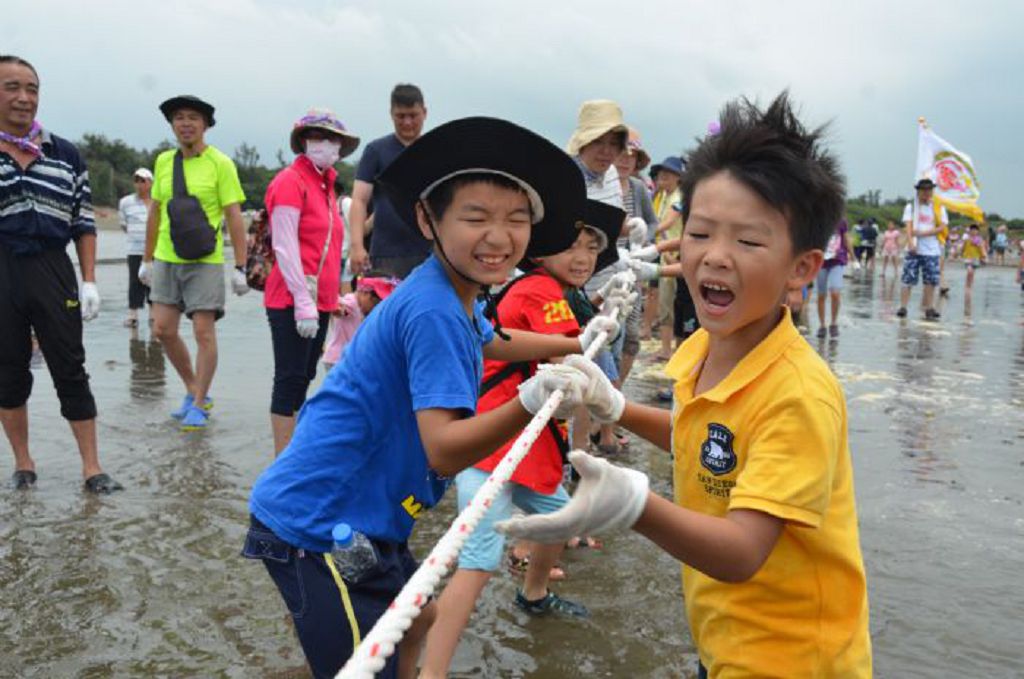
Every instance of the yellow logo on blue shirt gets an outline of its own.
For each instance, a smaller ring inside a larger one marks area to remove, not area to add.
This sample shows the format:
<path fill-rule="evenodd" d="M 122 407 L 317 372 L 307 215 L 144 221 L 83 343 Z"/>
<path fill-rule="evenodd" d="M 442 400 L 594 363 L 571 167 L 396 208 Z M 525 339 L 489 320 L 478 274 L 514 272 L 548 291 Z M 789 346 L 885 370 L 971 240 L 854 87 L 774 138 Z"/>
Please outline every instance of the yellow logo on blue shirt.
<path fill-rule="evenodd" d="M 80 302 L 76 299 L 65 299 L 65 305 L 67 309 L 74 309 L 79 307 Z"/>
<path fill-rule="evenodd" d="M 715 423 L 708 423 L 708 437 L 701 447 L 701 465 L 715 476 L 726 474 L 736 469 L 737 459 L 733 447 L 733 433 L 723 425 Z"/>
<path fill-rule="evenodd" d="M 401 505 L 414 520 L 423 512 L 423 504 L 417 501 L 413 495 L 410 495 L 402 501 Z"/>

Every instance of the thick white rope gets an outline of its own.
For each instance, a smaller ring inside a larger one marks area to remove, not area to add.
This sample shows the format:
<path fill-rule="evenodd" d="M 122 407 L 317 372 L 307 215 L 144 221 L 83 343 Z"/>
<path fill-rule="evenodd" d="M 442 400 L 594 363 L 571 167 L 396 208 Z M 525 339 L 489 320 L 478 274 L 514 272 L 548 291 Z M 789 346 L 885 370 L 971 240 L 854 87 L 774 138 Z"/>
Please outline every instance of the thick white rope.
<path fill-rule="evenodd" d="M 386 661 L 394 652 L 397 645 L 436 589 L 440 581 L 451 568 L 469 535 L 473 532 L 499 492 L 525 457 L 564 397 L 562 390 L 555 390 L 524 429 L 508 452 L 473 498 L 456 518 L 449 528 L 358 647 L 338 674 L 335 679 L 369 679 L 384 668 Z M 604 347 L 608 339 L 606 332 L 600 332 L 583 353 L 590 360 Z M 617 314 L 624 320 L 631 308 L 617 304 L 610 309 L 601 308 L 612 316 Z"/>

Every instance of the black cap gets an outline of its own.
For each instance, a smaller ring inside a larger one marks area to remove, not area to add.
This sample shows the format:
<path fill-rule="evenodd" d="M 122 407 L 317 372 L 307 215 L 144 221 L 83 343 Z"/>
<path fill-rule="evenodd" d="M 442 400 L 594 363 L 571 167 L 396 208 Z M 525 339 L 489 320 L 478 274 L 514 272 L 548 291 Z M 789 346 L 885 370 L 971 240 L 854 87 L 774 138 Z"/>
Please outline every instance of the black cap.
<path fill-rule="evenodd" d="M 452 121 L 429 131 L 404 150 L 376 179 L 377 183 L 389 196 L 397 213 L 411 230 L 419 234 L 414 205 L 446 180 L 462 174 L 493 173 L 514 180 L 529 195 L 535 219 L 527 252 L 530 256 L 544 256 L 559 253 L 572 245 L 582 224 L 586 190 L 582 174 L 575 163 L 567 154 L 543 137 L 505 120 L 485 117 L 471 117 Z"/>
<path fill-rule="evenodd" d="M 159 108 L 166 120 L 170 123 L 175 112 L 184 108 L 195 110 L 199 112 L 204 116 L 208 128 L 215 125 L 214 113 L 215 109 L 212 105 L 192 95 L 179 95 L 168 99 L 161 103 Z"/>
<path fill-rule="evenodd" d="M 925 189 L 934 189 L 936 185 L 931 179 L 927 178 L 922 178 L 915 184 L 914 188 L 918 190 Z"/>

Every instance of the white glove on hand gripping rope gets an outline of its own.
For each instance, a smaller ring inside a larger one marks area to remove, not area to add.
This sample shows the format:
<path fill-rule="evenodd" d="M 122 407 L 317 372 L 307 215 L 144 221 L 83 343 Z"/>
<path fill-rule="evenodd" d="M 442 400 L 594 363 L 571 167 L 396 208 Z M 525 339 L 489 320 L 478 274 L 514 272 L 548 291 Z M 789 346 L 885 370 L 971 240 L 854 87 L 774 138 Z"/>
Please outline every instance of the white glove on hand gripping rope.
<path fill-rule="evenodd" d="M 647 225 L 640 217 L 633 217 L 626 220 L 626 225 L 629 229 L 628 236 L 630 250 L 642 247 L 646 241 L 647 233 Z"/>
<path fill-rule="evenodd" d="M 148 287 L 152 287 L 152 264 L 148 262 L 141 262 L 138 270 L 137 277 L 142 284 Z"/>
<path fill-rule="evenodd" d="M 620 271 L 609 278 L 597 291 L 597 295 L 603 300 L 607 299 L 616 290 L 627 291 L 632 288 L 632 281 L 628 272 Z"/>
<path fill-rule="evenodd" d="M 306 339 L 311 339 L 315 337 L 319 328 L 319 323 L 318 319 L 296 319 L 296 331 L 299 336 Z"/>
<path fill-rule="evenodd" d="M 613 465 L 604 459 L 594 457 L 577 449 L 569 453 L 568 458 L 582 477 L 572 498 L 562 509 L 550 514 L 540 514 L 498 522 L 494 526 L 498 532 L 517 538 L 531 540 L 544 544 L 560 543 L 574 536 L 602 534 L 632 528 L 645 508 L 649 492 L 648 477 L 641 472 Z"/>
<path fill-rule="evenodd" d="M 635 249 L 631 249 L 630 254 L 630 258 L 633 260 L 639 260 L 648 262 L 652 262 L 658 258 L 659 252 L 656 244 L 653 244 Z"/>
<path fill-rule="evenodd" d="M 628 312 L 634 305 L 639 294 L 633 291 L 625 291 L 617 289 L 613 289 L 600 305 L 600 313 L 614 318 L 620 311 L 624 311 Z"/>
<path fill-rule="evenodd" d="M 82 320 L 87 322 L 92 320 L 98 316 L 100 305 L 100 298 L 96 284 L 93 282 L 83 282 L 80 289 L 79 296 Z"/>
<path fill-rule="evenodd" d="M 587 384 L 587 377 L 580 371 L 562 364 L 541 364 L 535 375 L 518 386 L 520 404 L 533 416 L 538 412 L 554 391 L 560 389 L 564 395 L 563 400 L 552 416 L 557 419 L 568 419 L 583 402 L 583 391 Z"/>
<path fill-rule="evenodd" d="M 659 277 L 660 273 L 660 268 L 658 265 L 633 259 L 632 258 L 627 264 L 639 280 L 644 281 L 653 280 Z"/>
<path fill-rule="evenodd" d="M 235 295 L 241 296 L 247 293 L 250 289 L 247 283 L 245 272 L 236 268 L 233 271 L 231 281 L 232 289 Z"/>
<path fill-rule="evenodd" d="M 611 344 L 618 334 L 619 328 L 619 323 L 615 320 L 606 316 L 598 315 L 593 318 L 584 328 L 580 338 L 581 349 L 585 352 L 600 332 L 607 331 L 607 336 L 605 344 Z"/>
<path fill-rule="evenodd" d="M 586 375 L 587 383 L 582 395 L 582 401 L 592 416 L 597 420 L 603 423 L 615 423 L 621 418 L 625 404 L 625 398 L 621 391 L 615 388 L 601 369 L 592 361 L 580 355 L 572 355 L 565 358 L 563 365 L 572 367 Z"/>

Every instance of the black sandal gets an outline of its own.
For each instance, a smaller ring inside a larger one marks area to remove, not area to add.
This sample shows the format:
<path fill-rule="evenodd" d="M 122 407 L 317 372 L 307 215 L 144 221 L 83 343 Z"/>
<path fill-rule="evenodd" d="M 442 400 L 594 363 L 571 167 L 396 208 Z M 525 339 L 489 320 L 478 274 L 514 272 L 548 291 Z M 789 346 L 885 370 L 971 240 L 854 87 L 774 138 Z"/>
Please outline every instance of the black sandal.
<path fill-rule="evenodd" d="M 31 470 L 17 470 L 13 473 L 11 481 L 13 489 L 18 490 L 27 490 L 33 488 L 37 480 L 37 473 Z"/>
<path fill-rule="evenodd" d="M 107 494 L 124 489 L 122 485 L 116 481 L 106 473 L 100 473 L 86 479 L 84 483 L 86 491 L 95 494 Z"/>

